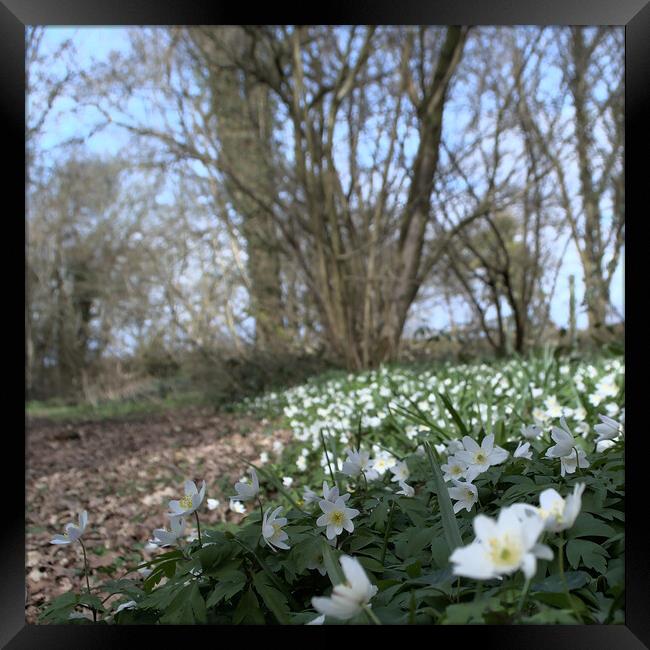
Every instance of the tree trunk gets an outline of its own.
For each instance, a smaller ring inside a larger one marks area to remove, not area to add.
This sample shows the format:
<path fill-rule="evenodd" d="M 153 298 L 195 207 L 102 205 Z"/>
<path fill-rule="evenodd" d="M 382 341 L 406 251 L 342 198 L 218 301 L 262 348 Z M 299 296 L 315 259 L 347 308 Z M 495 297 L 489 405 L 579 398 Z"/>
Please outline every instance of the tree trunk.
<path fill-rule="evenodd" d="M 396 277 L 386 309 L 377 347 L 377 361 L 391 361 L 396 359 L 405 322 L 410 308 L 417 295 L 422 279 L 419 275 L 425 233 L 431 207 L 430 200 L 435 174 L 437 170 L 443 118 L 446 96 L 452 73 L 460 59 L 464 45 L 466 32 L 460 27 L 448 27 L 445 41 L 441 50 L 434 75 L 420 108 L 420 140 L 414 164 L 413 174 L 399 236 Z"/>
<path fill-rule="evenodd" d="M 262 188 L 259 193 L 265 196 L 273 196 L 272 143 L 273 112 L 269 89 L 254 81 L 245 80 L 220 52 L 213 50 L 207 63 L 210 70 L 210 87 L 213 111 L 217 119 L 217 134 L 220 144 L 220 163 L 228 172 L 225 184 L 233 207 L 242 220 L 241 231 L 247 243 L 247 268 L 250 282 L 249 295 L 249 311 L 255 322 L 255 344 L 261 348 L 275 350 L 284 346 L 286 342 L 284 330 L 280 254 L 274 219 L 249 195 L 241 191 L 239 187 Z M 241 33 L 231 28 L 216 28 L 220 30 L 219 38 L 239 48 Z M 206 44 L 199 33 L 193 33 L 201 48 L 205 52 Z M 237 183 L 232 182 L 232 177 L 237 177 Z"/>

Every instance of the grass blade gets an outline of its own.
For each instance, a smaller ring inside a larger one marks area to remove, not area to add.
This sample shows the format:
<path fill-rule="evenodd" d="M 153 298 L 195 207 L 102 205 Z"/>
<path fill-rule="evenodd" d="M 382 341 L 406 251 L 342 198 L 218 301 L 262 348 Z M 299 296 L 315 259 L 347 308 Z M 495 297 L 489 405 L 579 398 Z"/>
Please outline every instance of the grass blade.
<path fill-rule="evenodd" d="M 444 405 L 447 410 L 456 424 L 462 436 L 469 436 L 469 431 L 459 414 L 454 407 L 451 401 L 447 395 L 441 392 L 437 392 Z"/>
<path fill-rule="evenodd" d="M 444 534 L 451 554 L 455 548 L 462 546 L 462 540 L 454 512 L 451 499 L 440 469 L 431 449 L 431 445 L 426 441 L 424 445 L 434 477 L 434 481 Z"/>

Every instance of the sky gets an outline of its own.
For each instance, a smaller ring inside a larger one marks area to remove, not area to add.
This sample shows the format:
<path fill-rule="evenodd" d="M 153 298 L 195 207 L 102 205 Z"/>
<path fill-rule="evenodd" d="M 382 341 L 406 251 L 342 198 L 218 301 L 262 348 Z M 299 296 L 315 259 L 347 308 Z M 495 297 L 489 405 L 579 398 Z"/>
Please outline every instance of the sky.
<path fill-rule="evenodd" d="M 47 47 L 54 47 L 67 38 L 72 38 L 76 48 L 75 61 L 83 68 L 90 66 L 95 61 L 105 60 L 111 51 L 126 51 L 129 43 L 126 28 L 120 27 L 51 27 L 46 30 L 45 42 Z M 584 292 L 582 267 L 574 243 L 570 242 L 563 257 L 555 292 L 551 305 L 551 319 L 560 327 L 569 325 L 569 275 L 575 276 L 576 296 L 578 308 L 578 327 L 586 327 L 587 319 L 585 311 L 581 304 Z M 79 133 L 80 128 L 85 129 L 97 117 L 90 112 L 85 116 L 72 116 L 67 110 L 71 103 L 64 101 L 59 103 L 46 123 L 41 142 L 43 149 L 50 149 L 62 140 Z M 407 323 L 406 334 L 424 325 L 433 330 L 442 330 L 448 326 L 447 311 L 435 306 L 434 302 L 425 300 L 418 304 L 418 308 L 413 310 Z M 117 153 L 126 142 L 126 133 L 116 128 L 96 132 L 84 145 L 90 152 L 101 155 Z M 611 300 L 615 309 L 623 316 L 624 278 L 624 250 L 611 285 Z M 463 314 L 459 312 L 454 315 L 459 322 L 469 318 L 469 312 Z M 446 117 L 445 128 L 453 130 L 455 125 Z M 143 109 L 136 107 L 135 113 L 141 112 L 140 117 L 144 117 Z"/>

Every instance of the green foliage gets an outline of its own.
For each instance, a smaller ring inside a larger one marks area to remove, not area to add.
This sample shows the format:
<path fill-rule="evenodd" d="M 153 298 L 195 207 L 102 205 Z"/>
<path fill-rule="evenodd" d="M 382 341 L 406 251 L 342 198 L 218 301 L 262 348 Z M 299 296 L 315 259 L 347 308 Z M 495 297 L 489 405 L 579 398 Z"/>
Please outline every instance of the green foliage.
<path fill-rule="evenodd" d="M 371 601 L 373 615 L 385 624 L 510 624 L 623 623 L 624 592 L 624 445 L 622 441 L 599 454 L 589 436 L 576 438 L 586 451 L 590 466 L 560 477 L 560 460 L 544 456 L 552 442 L 548 430 L 531 442 L 532 459 L 513 457 L 521 438 L 520 425 L 530 423 L 528 403 L 520 413 L 505 413 L 506 402 L 491 385 L 494 402 L 489 415 L 476 410 L 486 383 L 477 381 L 465 390 L 432 393 L 429 411 L 424 410 L 425 393 L 393 410 L 380 430 L 362 431 L 361 447 L 383 455 L 387 449 L 406 464 L 414 496 L 401 496 L 389 470 L 367 480 L 362 476 L 351 478 L 341 472 L 344 446 L 353 444 L 353 432 L 345 442 L 334 432 L 312 438 L 319 451 L 325 441 L 340 492 L 351 494 L 345 506 L 359 510 L 352 532 L 343 532 L 332 545 L 315 522 L 321 513 L 318 503 L 305 504 L 301 499 L 300 484 L 313 486 L 330 477 L 326 463 L 311 466 L 290 488 L 281 483 L 304 440 L 289 445 L 275 467 L 269 463 L 259 470 L 264 508 L 283 504 L 290 550 L 274 550 L 263 542 L 260 514 L 254 503 L 241 525 L 202 530 L 203 545 L 181 541 L 179 548 L 164 552 L 141 566 L 150 569 L 149 577 L 108 580 L 89 595 L 84 592 L 66 594 L 54 600 L 42 613 L 43 623 L 86 622 L 90 619 L 69 618 L 72 613 L 95 608 L 101 623 L 218 624 L 305 624 L 317 617 L 311 598 L 330 595 L 333 586 L 347 582 L 340 561 L 341 555 L 355 556 L 378 591 Z M 540 541 L 553 549 L 553 560 L 539 560 L 536 573 L 526 593 L 521 570 L 484 582 L 454 576 L 449 561 L 450 550 L 474 540 L 472 521 L 478 512 L 495 518 L 500 508 L 516 503 L 538 505 L 540 492 L 552 487 L 565 498 L 578 482 L 586 485 L 580 513 L 571 527 L 561 533 L 546 532 Z M 441 441 L 451 438 L 438 432 L 452 430 L 480 441 L 491 430 L 509 456 L 474 479 L 479 499 L 472 509 L 454 514 L 447 483 L 440 468 Z M 560 400 L 575 399 L 575 381 L 551 354 L 529 365 L 501 365 L 499 381 L 512 385 L 509 375 L 521 375 Z M 371 618 L 362 612 L 350 622 L 369 623 Z M 446 427 L 436 426 L 443 412 L 449 417 Z M 133 607 L 116 612 L 118 605 L 134 600 Z M 592 388 L 598 383 L 598 369 L 591 372 Z M 597 423 L 585 407 L 590 425 Z M 347 381 L 363 383 L 358 375 Z M 576 410 L 584 402 L 572 401 Z"/>

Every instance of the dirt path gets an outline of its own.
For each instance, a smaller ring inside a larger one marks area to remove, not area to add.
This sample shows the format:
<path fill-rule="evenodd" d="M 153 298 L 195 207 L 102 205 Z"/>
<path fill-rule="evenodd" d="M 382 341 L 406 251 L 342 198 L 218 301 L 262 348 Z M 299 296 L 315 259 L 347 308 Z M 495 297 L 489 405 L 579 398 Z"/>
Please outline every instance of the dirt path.
<path fill-rule="evenodd" d="M 69 424 L 34 420 L 27 421 L 26 524 L 27 622 L 36 622 L 39 605 L 79 584 L 82 577 L 81 551 L 79 547 L 49 545 L 52 535 L 62 532 L 65 524 L 76 520 L 78 511 L 88 510 L 89 522 L 85 537 L 91 568 L 91 584 L 118 576 L 151 554 L 143 548 L 152 535 L 152 530 L 169 524 L 165 515 L 168 499 L 180 496 L 185 479 L 207 480 L 207 496 L 221 501 L 215 510 L 202 509 L 202 521 L 206 524 L 242 518 L 229 510 L 227 496 L 232 494 L 232 484 L 244 474 L 246 469 L 234 454 L 256 461 L 263 450 L 271 457 L 273 440 L 287 441 L 288 431 L 277 429 L 267 422 L 240 415 L 219 414 L 203 409 L 190 409 L 129 419 Z"/>

